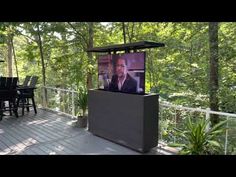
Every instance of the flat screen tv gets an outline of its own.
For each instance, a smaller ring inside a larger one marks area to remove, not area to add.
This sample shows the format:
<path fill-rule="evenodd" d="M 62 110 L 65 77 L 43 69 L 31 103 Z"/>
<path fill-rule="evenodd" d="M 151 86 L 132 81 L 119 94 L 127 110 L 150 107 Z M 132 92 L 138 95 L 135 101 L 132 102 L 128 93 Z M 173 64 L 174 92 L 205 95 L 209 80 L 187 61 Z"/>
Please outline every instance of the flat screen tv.
<path fill-rule="evenodd" d="M 146 53 L 144 52 L 137 52 L 135 53 L 112 54 L 111 54 L 99 56 L 98 61 L 98 88 L 104 90 L 108 91 L 128 93 L 135 94 L 145 94 L 145 61 Z"/>

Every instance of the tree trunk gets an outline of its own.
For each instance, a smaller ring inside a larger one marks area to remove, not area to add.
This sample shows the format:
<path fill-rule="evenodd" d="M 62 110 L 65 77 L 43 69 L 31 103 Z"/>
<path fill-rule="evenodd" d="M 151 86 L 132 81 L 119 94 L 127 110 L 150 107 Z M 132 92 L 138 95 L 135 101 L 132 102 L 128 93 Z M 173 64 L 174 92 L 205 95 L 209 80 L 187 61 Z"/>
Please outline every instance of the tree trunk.
<path fill-rule="evenodd" d="M 148 65 L 149 69 L 148 67 L 149 72 L 147 73 L 149 73 L 150 85 L 150 92 L 153 88 L 154 84 L 155 85 L 154 81 L 155 83 L 154 78 L 153 63 L 153 62 L 152 58 L 154 57 L 151 56 L 148 61 L 150 61 L 148 63 L 149 67 Z"/>
<path fill-rule="evenodd" d="M 45 72 L 46 74 L 44 59 L 43 50 L 41 37 L 40 32 L 39 25 L 37 22 L 37 30 L 38 38 L 37 43 L 39 47 L 40 51 L 41 62 L 42 66 L 42 69 L 43 83 L 44 88 L 46 85 L 46 76 Z M 47 95 L 46 88 L 43 89 L 44 103 L 43 102 L 45 108 L 47 105 Z"/>
<path fill-rule="evenodd" d="M 14 59 L 16 69 L 16 73 L 18 78 L 18 83 L 20 83 L 20 77 L 19 79 L 18 69 L 16 56 L 15 51 L 13 40 L 13 36 L 11 39 L 11 43 L 13 51 Z"/>
<path fill-rule="evenodd" d="M 193 43 L 191 40 L 190 49 L 189 66 L 189 71 L 191 79 L 190 84 L 190 88 L 194 89 L 195 91 L 194 87 L 195 89 L 194 78 L 191 77 L 195 74 L 194 73 L 192 67 L 193 62 L 194 64 L 193 59 L 193 54 L 194 56 L 193 51 Z"/>
<path fill-rule="evenodd" d="M 126 23 L 122 22 L 122 26 L 123 34 L 124 44 L 126 44 L 126 35 L 125 24 Z"/>
<path fill-rule="evenodd" d="M 218 100 L 218 96 L 217 94 L 219 86 L 218 83 L 218 22 L 210 22 L 209 25 L 209 40 L 210 58 L 210 66 L 209 85 L 209 91 L 210 101 L 209 99 L 210 105 L 210 109 L 214 111 L 218 111 L 219 109 Z M 211 114 L 211 121 L 212 125 L 213 125 L 219 122 L 219 118 L 218 115 Z"/>
<path fill-rule="evenodd" d="M 133 37 L 134 37 L 134 26 L 135 26 L 135 22 L 131 22 L 131 33 L 129 29 L 129 25 L 127 25 L 127 35 L 128 35 L 129 43 L 131 43 L 133 41 Z M 129 23 L 128 24 L 129 24 Z"/>
<path fill-rule="evenodd" d="M 88 23 L 89 27 L 89 34 L 88 49 L 91 48 L 93 48 L 93 43 L 94 33 L 94 29 L 93 31 L 94 26 L 93 22 L 90 22 Z M 89 68 L 87 75 L 87 89 L 89 89 L 93 88 L 92 81 L 92 72 Z M 92 61 L 93 59 L 92 54 L 91 52 L 87 52 L 87 54 L 89 62 L 88 62 L 90 66 L 93 62 Z"/>
<path fill-rule="evenodd" d="M 8 68 L 8 77 L 13 77 L 12 66 L 12 44 L 11 46 L 12 35 L 8 35 L 7 45 L 8 49 L 8 60 L 7 64 Z"/>

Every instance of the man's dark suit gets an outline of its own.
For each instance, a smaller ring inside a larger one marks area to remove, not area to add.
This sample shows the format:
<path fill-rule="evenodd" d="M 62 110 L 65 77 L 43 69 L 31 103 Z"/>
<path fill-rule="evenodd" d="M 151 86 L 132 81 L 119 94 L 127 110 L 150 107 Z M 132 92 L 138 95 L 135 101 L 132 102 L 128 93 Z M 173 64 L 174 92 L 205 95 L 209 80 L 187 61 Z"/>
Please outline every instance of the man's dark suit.
<path fill-rule="evenodd" d="M 119 91 L 127 93 L 137 93 L 137 81 L 128 74 L 127 73 L 126 79 L 123 85 L 122 86 L 120 91 L 118 88 L 118 77 L 117 75 L 113 75 L 112 78 L 111 82 L 109 86 L 109 90 L 112 91 Z"/>

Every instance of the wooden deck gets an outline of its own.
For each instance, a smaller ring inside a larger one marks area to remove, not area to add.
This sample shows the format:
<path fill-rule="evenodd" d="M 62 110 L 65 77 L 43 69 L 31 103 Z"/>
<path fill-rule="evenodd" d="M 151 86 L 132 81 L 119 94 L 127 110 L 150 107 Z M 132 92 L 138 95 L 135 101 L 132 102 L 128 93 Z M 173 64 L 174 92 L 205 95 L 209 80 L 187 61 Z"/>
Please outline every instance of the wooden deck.
<path fill-rule="evenodd" d="M 8 116 L 4 117 L 2 121 L 0 121 L 0 155 L 70 155 L 106 155 L 110 154 L 117 155 L 139 155 L 140 153 L 119 145 L 111 142 L 99 137 L 93 135 L 85 129 L 79 128 L 72 125 L 72 119 L 59 114 L 39 109 L 38 108 L 38 113 L 36 116 L 33 111 L 28 112 L 22 117 L 17 118 L 13 116 L 9 117 Z M 162 148 L 159 152 L 155 149 L 147 154 L 165 154 Z"/>

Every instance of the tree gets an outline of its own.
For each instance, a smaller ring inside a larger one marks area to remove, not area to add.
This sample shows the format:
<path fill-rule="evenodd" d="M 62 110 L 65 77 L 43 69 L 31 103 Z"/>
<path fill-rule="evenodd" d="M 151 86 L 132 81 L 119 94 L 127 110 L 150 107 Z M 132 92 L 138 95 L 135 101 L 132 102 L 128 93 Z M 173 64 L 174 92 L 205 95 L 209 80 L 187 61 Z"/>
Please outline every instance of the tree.
<path fill-rule="evenodd" d="M 93 22 L 89 22 L 88 24 L 89 28 L 88 29 L 89 31 L 88 44 L 87 48 L 89 49 L 93 48 L 94 32 L 94 26 Z M 93 88 L 92 73 L 91 69 L 89 68 L 88 74 L 87 77 L 87 89 L 89 89 Z M 92 59 L 92 54 L 91 52 L 87 52 L 89 62 L 88 62 L 90 67 L 91 65 L 92 67 L 92 63 L 93 57 Z"/>
<path fill-rule="evenodd" d="M 36 24 L 37 28 L 37 41 L 36 39 L 39 48 L 41 61 L 42 68 L 43 84 L 44 88 L 46 85 L 46 74 L 45 63 L 44 59 L 43 46 L 41 37 L 41 33 L 39 23 Z M 44 101 L 45 99 L 44 105 L 46 108 L 47 102 L 47 93 L 46 89 L 42 89 L 44 90 Z"/>
<path fill-rule="evenodd" d="M 43 50 L 43 46 L 42 42 L 40 29 L 39 24 L 38 22 L 37 25 L 37 43 L 39 47 L 40 54 L 42 67 L 43 84 L 43 86 L 46 86 L 46 76 L 45 72 L 46 74 L 45 66 L 44 55 Z"/>
<path fill-rule="evenodd" d="M 210 100 L 217 98 L 220 112 L 221 111 L 234 113 L 236 109 L 235 104 L 236 96 L 235 92 L 236 86 L 235 62 L 236 44 L 236 23 L 223 23 L 218 27 L 219 39 L 219 54 L 212 54 L 216 45 L 213 41 L 210 48 L 210 23 L 198 22 L 168 23 L 154 22 L 111 22 L 107 23 L 91 22 L 30 22 L 26 23 L 0 23 L 0 59 L 7 61 L 8 55 L 8 49 L 7 42 L 9 31 L 9 25 L 11 24 L 11 33 L 13 35 L 15 52 L 13 56 L 17 56 L 17 60 L 19 76 L 23 78 L 27 75 L 40 75 L 39 82 L 42 85 L 48 85 L 77 90 L 81 86 L 86 86 L 89 88 L 96 86 L 97 78 L 96 60 L 92 53 L 87 52 L 88 48 L 105 46 L 127 42 L 132 42 L 146 40 L 165 43 L 166 47 L 151 49 L 147 50 L 146 57 L 146 73 L 145 84 L 147 93 L 151 89 L 170 102 L 190 107 L 198 107 L 205 108 L 210 107 Z M 209 53 L 212 59 L 219 55 L 218 73 L 213 69 L 216 64 L 210 62 Z M 1 64 L 1 73 L 7 74 L 7 62 Z M 11 67 L 14 76 L 15 67 Z M 214 88 L 210 90 L 210 79 L 212 88 L 214 83 Z M 39 39 L 39 34 L 41 39 L 41 45 Z M 218 81 L 213 79 L 218 77 Z M 45 74 L 41 73 L 44 69 Z M 42 57 L 44 61 L 42 65 Z"/>
<path fill-rule="evenodd" d="M 218 80 L 218 40 L 218 22 L 210 22 L 209 25 L 209 42 L 210 56 L 210 60 L 209 67 L 210 65 L 209 82 L 209 93 L 210 99 L 209 101 L 210 105 L 210 109 L 214 111 L 218 111 L 219 110 L 218 99 L 218 91 L 219 87 Z M 219 122 L 218 115 L 211 114 L 211 121 L 213 125 Z"/>
<path fill-rule="evenodd" d="M 123 36 L 124 44 L 126 44 L 126 33 L 125 26 L 125 22 L 122 22 L 122 26 Z"/>
<path fill-rule="evenodd" d="M 11 42 L 12 48 L 14 59 L 16 70 L 16 74 L 18 78 L 18 83 L 19 81 L 19 74 L 18 70 L 17 61 L 15 50 L 14 43 L 13 42 L 13 38 L 12 36 Z"/>
<path fill-rule="evenodd" d="M 68 23 L 75 32 L 77 39 L 79 39 L 85 53 L 88 49 L 93 48 L 94 38 L 94 23 L 92 22 L 88 22 L 84 24 L 85 23 L 74 23 L 68 22 Z M 91 52 L 87 52 L 88 61 L 87 62 L 87 78 L 86 82 L 87 86 L 87 89 L 93 88 L 93 82 L 92 78 L 93 68 L 93 56 Z"/>
<path fill-rule="evenodd" d="M 9 77 L 13 77 L 14 74 L 13 73 L 13 55 L 14 53 L 14 60 L 16 68 L 17 77 L 18 77 L 17 64 L 16 60 L 16 56 L 14 52 L 13 39 L 16 34 L 17 36 L 16 26 L 19 24 L 12 22 L 5 22 L 0 24 L 0 27 L 2 31 L 0 33 L 1 33 L 1 37 L 2 41 L 0 43 L 2 43 L 6 44 L 7 48 L 7 74 Z"/>
<path fill-rule="evenodd" d="M 9 33 L 7 37 L 7 41 L 8 55 L 8 61 L 7 59 L 8 63 L 7 61 L 8 67 L 8 75 L 9 77 L 13 77 L 12 66 L 12 43 L 11 43 L 13 36 L 10 34 Z"/>

